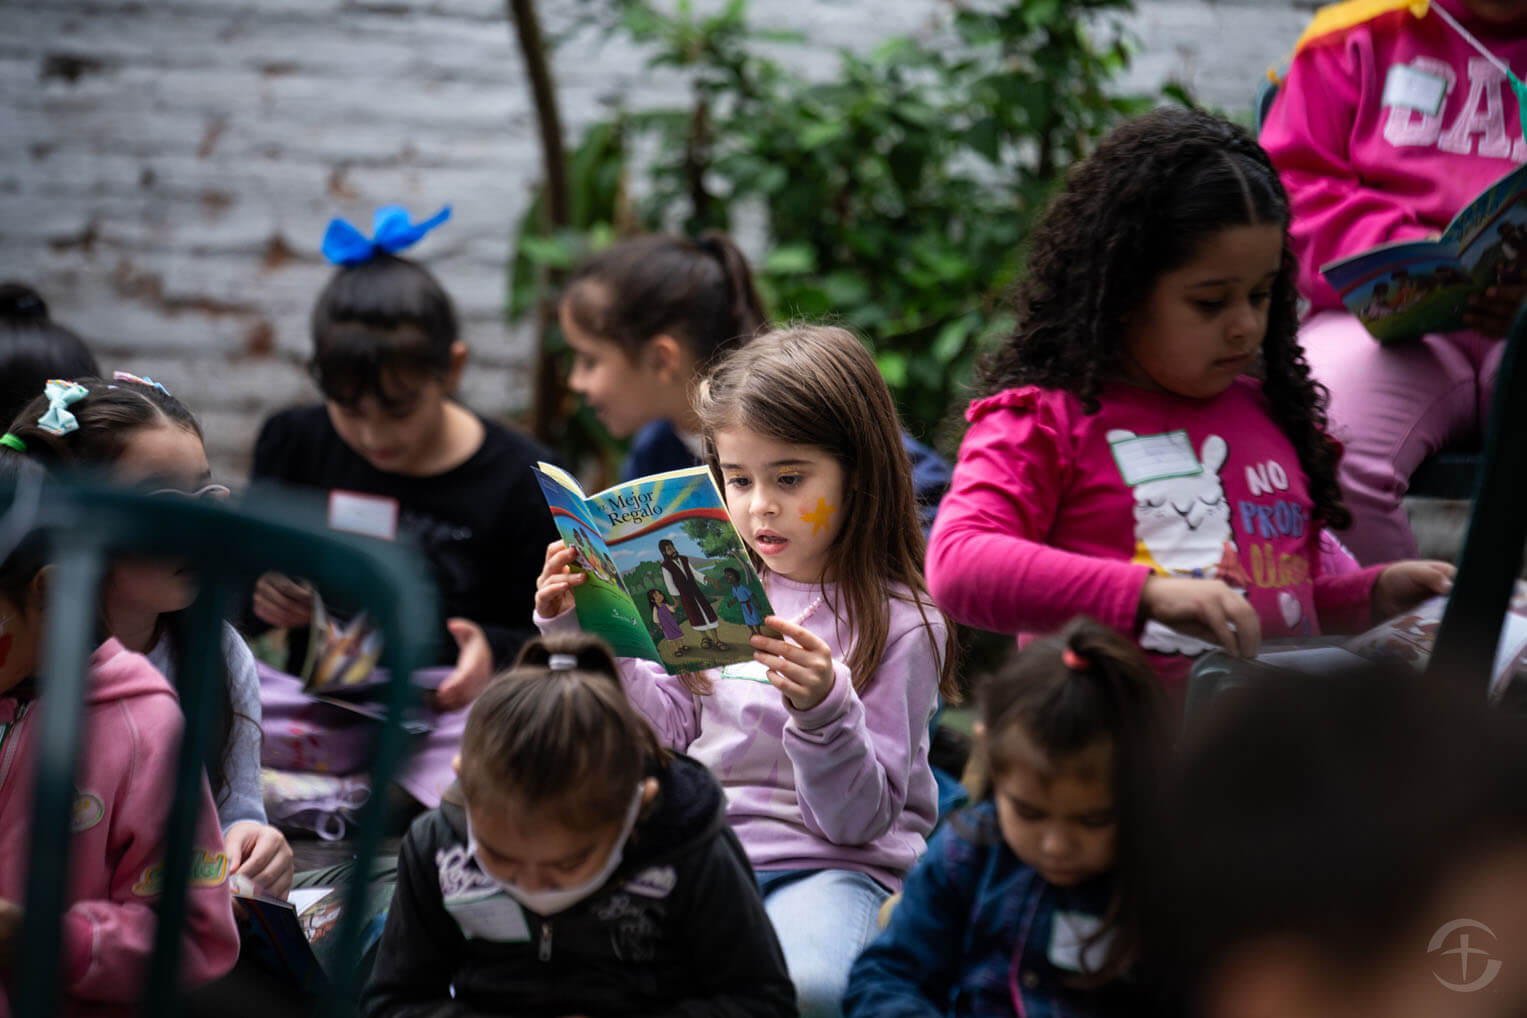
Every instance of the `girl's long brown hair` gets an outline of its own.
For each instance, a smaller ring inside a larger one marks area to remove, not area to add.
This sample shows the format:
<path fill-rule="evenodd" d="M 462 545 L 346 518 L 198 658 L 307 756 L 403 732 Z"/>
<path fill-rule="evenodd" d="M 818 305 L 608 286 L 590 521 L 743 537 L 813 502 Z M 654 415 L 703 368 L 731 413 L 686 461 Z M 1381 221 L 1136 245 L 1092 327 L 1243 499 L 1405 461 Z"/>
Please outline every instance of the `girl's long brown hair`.
<path fill-rule="evenodd" d="M 882 662 L 889 635 L 889 604 L 892 598 L 915 600 L 930 638 L 936 640 L 928 609 L 942 616 L 947 634 L 938 651 L 941 695 L 950 703 L 960 698 L 955 679 L 956 638 L 953 624 L 934 607 L 921 572 L 926 545 L 919 521 L 909 459 L 902 444 L 900 426 L 893 400 L 869 353 L 851 332 L 838 327 L 799 325 L 771 330 L 724 358 L 700 385 L 695 398 L 710 468 L 723 485 L 713 437 L 719 429 L 742 428 L 784 443 L 822 448 L 841 465 L 844 477 L 842 527 L 828 552 L 827 573 L 836 577 L 837 591 L 831 599 L 823 586 L 823 598 L 841 624 L 847 622 L 851 648 L 846 662 L 858 692 L 869 684 Z M 911 590 L 911 596 L 892 590 L 897 584 Z M 753 554 L 754 565 L 763 569 L 761 560 Z"/>

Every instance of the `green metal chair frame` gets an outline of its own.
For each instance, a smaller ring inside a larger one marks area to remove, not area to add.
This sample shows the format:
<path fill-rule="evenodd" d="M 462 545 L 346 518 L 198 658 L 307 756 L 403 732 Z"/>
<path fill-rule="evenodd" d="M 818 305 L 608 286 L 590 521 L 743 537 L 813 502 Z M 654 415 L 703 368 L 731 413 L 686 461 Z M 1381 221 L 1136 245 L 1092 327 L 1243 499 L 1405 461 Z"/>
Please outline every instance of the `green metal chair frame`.
<path fill-rule="evenodd" d="M 425 663 L 437 616 L 436 593 L 418 554 L 406 547 L 330 531 L 310 504 L 265 491 L 235 505 L 159 497 L 103 486 L 49 479 L 38 494 L 34 529 L 47 534 L 54 573 L 50 587 L 43 684 L 49 709 L 41 718 L 24 923 L 18 957 L 14 1014 L 19 1018 L 48 1018 L 61 1012 L 61 921 L 65 909 L 71 817 L 88 659 L 97 642 L 99 588 L 110 556 L 122 552 L 192 561 L 196 566 L 200 593 L 189 611 L 188 640 L 177 683 L 186 720 L 167 825 L 164 887 L 142 1013 L 167 1018 L 180 1013 L 179 954 L 200 787 L 222 683 L 221 627 L 231 595 L 267 569 L 301 575 L 363 607 L 385 633 L 384 664 L 391 670 L 387 721 L 380 731 L 372 776 L 377 788 L 390 781 L 404 752 L 403 713 L 415 694 L 408 677 Z M 361 873 L 380 848 L 387 796 L 374 795 L 362 810 L 358 843 Z M 336 956 L 353 960 L 361 939 L 365 880 L 356 880 L 349 893 Z M 318 1014 L 350 1014 L 355 993 L 353 966 L 346 965 L 332 975 Z"/>

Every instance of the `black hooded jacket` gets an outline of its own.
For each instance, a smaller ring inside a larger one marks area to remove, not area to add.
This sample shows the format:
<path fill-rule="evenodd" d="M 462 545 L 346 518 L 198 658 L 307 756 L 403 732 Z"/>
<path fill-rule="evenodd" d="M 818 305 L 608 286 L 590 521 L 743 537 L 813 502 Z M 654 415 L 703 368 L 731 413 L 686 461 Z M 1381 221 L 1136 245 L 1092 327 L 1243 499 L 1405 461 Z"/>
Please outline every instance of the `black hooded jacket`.
<path fill-rule="evenodd" d="M 660 792 L 634 827 L 619 868 L 599 891 L 563 912 L 545 919 L 521 907 L 480 870 L 468 849 L 464 809 L 450 799 L 413 822 L 400 850 L 397 885 L 363 1007 L 368 1018 L 465 1018 L 490 1015 L 529 1018 L 569 1016 L 696 1016 L 794 1016 L 796 996 L 744 851 L 726 823 L 722 790 L 704 766 L 677 754 L 659 775 Z"/>

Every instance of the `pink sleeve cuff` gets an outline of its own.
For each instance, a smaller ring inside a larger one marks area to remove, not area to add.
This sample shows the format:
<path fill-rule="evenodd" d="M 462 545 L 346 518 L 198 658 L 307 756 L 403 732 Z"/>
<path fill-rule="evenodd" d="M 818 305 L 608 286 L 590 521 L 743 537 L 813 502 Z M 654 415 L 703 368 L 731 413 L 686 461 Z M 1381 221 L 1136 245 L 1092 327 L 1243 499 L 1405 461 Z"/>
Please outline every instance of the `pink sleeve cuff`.
<path fill-rule="evenodd" d="M 574 609 L 569 609 L 554 617 L 550 618 L 543 616 L 537 611 L 533 612 L 533 621 L 542 634 L 551 634 L 576 632 L 580 629 Z"/>
<path fill-rule="evenodd" d="M 1380 564 L 1354 572 L 1337 575 L 1318 577 L 1314 582 L 1314 596 L 1317 615 L 1322 632 L 1334 634 L 1361 632 L 1373 626 L 1373 591 L 1379 575 L 1387 568 L 1387 564 Z"/>
<path fill-rule="evenodd" d="M 74 987 L 88 974 L 94 954 L 95 927 L 89 918 L 72 909 L 64 914 L 62 926 L 61 959 L 67 987 Z"/>

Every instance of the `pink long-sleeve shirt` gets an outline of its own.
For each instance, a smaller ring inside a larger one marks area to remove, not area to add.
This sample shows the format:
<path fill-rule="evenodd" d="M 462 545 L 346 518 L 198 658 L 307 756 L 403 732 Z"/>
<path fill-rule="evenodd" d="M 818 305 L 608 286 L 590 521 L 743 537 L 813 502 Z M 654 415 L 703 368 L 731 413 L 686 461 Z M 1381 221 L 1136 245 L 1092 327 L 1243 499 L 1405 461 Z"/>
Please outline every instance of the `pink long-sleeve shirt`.
<path fill-rule="evenodd" d="M 1270 417 L 1259 383 L 1244 377 L 1212 400 L 1192 400 L 1115 383 L 1104 387 L 1098 414 L 1087 415 L 1076 396 L 1030 385 L 973 402 L 951 489 L 939 509 L 926 564 L 930 588 L 937 603 L 954 619 L 984 629 L 1015 634 L 1053 631 L 1083 613 L 1138 638 L 1170 690 L 1178 693 L 1194 658 L 1209 646 L 1152 623 L 1142 628 L 1137 621 L 1141 592 L 1148 576 L 1217 578 L 1246 593 L 1267 638 L 1360 629 L 1368 625 L 1377 568 L 1327 576 L 1306 478 L 1294 448 Z"/>
<path fill-rule="evenodd" d="M 864 691 L 856 691 L 845 661 L 852 644 L 847 625 L 839 625 L 828 605 L 837 596 L 835 584 L 804 584 L 766 573 L 766 592 L 777 616 L 800 622 L 831 648 L 836 679 L 825 701 L 807 711 L 795 711 L 763 676 L 763 667 L 749 663 L 706 672 L 714 692 L 698 697 L 654 661 L 620 658 L 622 681 L 634 705 L 653 724 L 664 744 L 693 756 L 714 771 L 726 794 L 728 819 L 756 870 L 849 869 L 867 873 L 894 891 L 922 852 L 937 816 L 937 789 L 928 760 L 929 732 L 947 635 L 942 616 L 924 600 L 928 628 L 911 591 L 901 590 L 889 605 L 889 637 L 880 667 Z M 571 610 L 553 619 L 535 616 L 544 633 L 577 629 L 577 619 Z"/>
<path fill-rule="evenodd" d="M 1516 99 L 1504 75 L 1434 12 L 1417 19 L 1404 4 L 1397 9 L 1303 39 L 1261 132 L 1261 143 L 1271 156 L 1292 199 L 1292 244 L 1299 261 L 1299 289 L 1316 311 L 1342 308 L 1340 298 L 1320 274 L 1320 266 L 1386 242 L 1417 239 L 1442 230 L 1481 190 L 1527 159 Z M 1469 13 L 1462 0 L 1430 0 L 1451 14 L 1520 77 L 1527 74 L 1527 18 L 1505 27 L 1488 25 Z"/>
<path fill-rule="evenodd" d="M 174 690 L 148 660 L 111 639 L 91 655 L 74 813 L 68 908 L 63 917 L 62 952 L 68 1015 L 76 1017 L 136 1015 L 147 962 L 153 950 L 166 820 L 183 720 Z M 231 969 L 239 950 L 222 839 L 210 790 L 203 778 L 181 952 L 182 974 L 187 983 L 205 983 Z M 31 801 L 42 712 L 48 709 L 46 689 L 34 700 L 0 696 L 0 726 L 6 733 L 0 745 L 0 897 L 17 903 L 25 901 Z M 0 1016 L 10 1013 L 0 994 Z"/>

